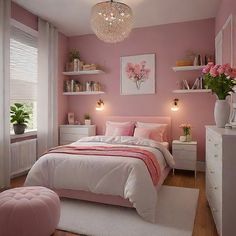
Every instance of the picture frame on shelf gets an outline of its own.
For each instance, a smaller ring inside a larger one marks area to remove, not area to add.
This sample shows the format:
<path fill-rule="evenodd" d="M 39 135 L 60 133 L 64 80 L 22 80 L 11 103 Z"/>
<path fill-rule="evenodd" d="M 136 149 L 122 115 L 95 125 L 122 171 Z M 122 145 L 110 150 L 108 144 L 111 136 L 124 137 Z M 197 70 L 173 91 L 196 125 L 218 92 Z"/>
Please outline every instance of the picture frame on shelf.
<path fill-rule="evenodd" d="M 141 54 L 143 55 L 127 56 L 123 56 L 120 60 L 121 66 L 120 91 L 121 95 L 128 95 L 151 94 L 155 94 L 155 54 Z"/>
<path fill-rule="evenodd" d="M 74 125 L 75 123 L 75 116 L 73 112 L 69 112 L 71 113 L 68 113 L 68 124 L 70 125 Z"/>

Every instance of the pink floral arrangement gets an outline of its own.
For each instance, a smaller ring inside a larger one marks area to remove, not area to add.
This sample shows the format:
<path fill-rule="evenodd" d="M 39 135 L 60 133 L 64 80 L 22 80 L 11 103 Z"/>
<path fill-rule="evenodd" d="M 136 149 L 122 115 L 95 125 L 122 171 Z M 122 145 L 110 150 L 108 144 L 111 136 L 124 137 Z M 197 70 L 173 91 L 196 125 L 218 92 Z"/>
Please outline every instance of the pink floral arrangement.
<path fill-rule="evenodd" d="M 229 64 L 219 65 L 215 65 L 212 63 L 208 63 L 208 65 L 207 65 L 203 68 L 204 80 L 205 87 L 211 89 L 213 93 L 217 94 L 218 99 L 223 100 L 229 95 L 230 95 L 230 92 L 235 92 L 233 89 L 236 84 L 236 79 L 235 81 L 236 75 L 236 69 L 232 68 L 231 68 Z"/>
<path fill-rule="evenodd" d="M 149 75 L 151 70 L 147 68 L 146 67 L 146 61 L 143 61 L 138 64 L 128 63 L 127 62 L 126 68 L 126 72 L 129 79 L 136 83 L 137 90 L 138 89 L 140 89 L 142 83 L 149 79 Z"/>
<path fill-rule="evenodd" d="M 190 135 L 191 127 L 192 127 L 191 124 L 186 124 L 188 123 L 184 124 L 181 124 L 179 127 L 183 129 L 183 132 L 185 136 Z"/>

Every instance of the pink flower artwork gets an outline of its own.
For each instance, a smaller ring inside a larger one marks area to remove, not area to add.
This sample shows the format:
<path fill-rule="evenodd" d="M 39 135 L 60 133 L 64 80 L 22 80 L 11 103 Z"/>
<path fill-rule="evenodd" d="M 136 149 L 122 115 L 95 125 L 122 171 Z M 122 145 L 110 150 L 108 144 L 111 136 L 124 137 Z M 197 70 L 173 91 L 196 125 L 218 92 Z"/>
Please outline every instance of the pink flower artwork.
<path fill-rule="evenodd" d="M 135 83 L 138 90 L 141 88 L 142 83 L 149 79 L 149 74 L 150 76 L 151 69 L 147 68 L 146 65 L 146 61 L 141 61 L 141 62 L 136 64 L 134 63 L 128 62 L 126 65 L 126 66 L 125 70 L 128 77 L 128 79 L 132 80 Z"/>

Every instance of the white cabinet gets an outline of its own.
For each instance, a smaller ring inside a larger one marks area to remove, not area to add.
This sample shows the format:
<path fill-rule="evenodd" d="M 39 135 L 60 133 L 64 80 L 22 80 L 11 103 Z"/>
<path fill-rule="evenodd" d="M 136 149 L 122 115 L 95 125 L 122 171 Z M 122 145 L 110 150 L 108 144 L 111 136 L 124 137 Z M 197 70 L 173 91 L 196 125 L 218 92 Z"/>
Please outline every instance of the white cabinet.
<path fill-rule="evenodd" d="M 195 179 L 196 177 L 196 172 L 197 154 L 197 143 L 196 141 L 188 142 L 181 142 L 177 140 L 174 140 L 172 144 L 172 152 L 175 162 L 175 169 L 193 170 L 195 173 Z"/>
<path fill-rule="evenodd" d="M 60 128 L 60 145 L 65 145 L 74 142 L 83 137 L 93 136 L 96 135 L 96 126 L 94 125 L 61 125 Z"/>
<path fill-rule="evenodd" d="M 207 126 L 206 129 L 206 194 L 209 204 L 216 226 L 219 236 L 232 236 L 236 235 L 235 219 L 236 217 L 236 189 L 234 185 L 234 182 L 236 178 L 236 131 L 227 129 L 219 128 L 212 126 Z"/>

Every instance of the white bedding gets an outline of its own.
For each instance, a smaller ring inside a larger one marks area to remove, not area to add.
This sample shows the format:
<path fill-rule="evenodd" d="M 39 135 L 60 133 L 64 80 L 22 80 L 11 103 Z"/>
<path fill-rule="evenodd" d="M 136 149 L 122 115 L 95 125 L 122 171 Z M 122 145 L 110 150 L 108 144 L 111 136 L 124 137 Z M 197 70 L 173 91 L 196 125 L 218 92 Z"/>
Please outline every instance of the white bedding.
<path fill-rule="evenodd" d="M 148 221 L 155 222 L 155 213 L 157 198 L 157 192 L 147 168 L 142 160 L 133 158 L 127 158 L 116 156 L 90 156 L 56 153 L 51 153 L 43 156 L 34 164 L 27 177 L 25 184 L 27 186 L 37 185 L 44 186 L 54 189 L 66 189 L 87 191 L 98 194 L 105 194 L 119 196 L 129 200 L 137 210 L 138 214 Z M 166 148 L 161 144 L 150 140 L 134 137 L 129 137 L 121 136 L 115 137 L 96 136 L 92 137 L 84 138 L 70 145 L 91 145 L 95 146 L 102 145 L 121 145 L 133 147 L 134 146 L 143 148 L 153 153 L 156 157 L 162 170 L 168 165 L 173 167 L 174 163 L 172 156 Z"/>

